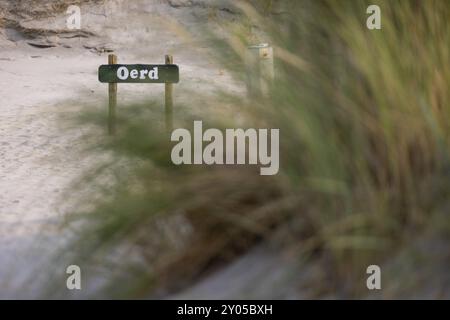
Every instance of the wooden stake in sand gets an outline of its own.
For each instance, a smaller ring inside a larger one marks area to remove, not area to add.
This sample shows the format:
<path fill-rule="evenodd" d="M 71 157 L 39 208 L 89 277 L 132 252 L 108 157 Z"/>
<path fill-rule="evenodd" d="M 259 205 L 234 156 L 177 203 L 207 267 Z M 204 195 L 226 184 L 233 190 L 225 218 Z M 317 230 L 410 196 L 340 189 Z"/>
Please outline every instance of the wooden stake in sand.
<path fill-rule="evenodd" d="M 100 66 L 98 72 L 99 81 L 105 83 L 109 83 L 109 107 L 108 130 L 110 134 L 115 134 L 115 124 L 117 97 L 117 83 L 165 83 L 165 120 L 166 130 L 170 132 L 173 127 L 173 83 L 179 83 L 179 70 L 178 66 L 173 64 L 173 58 L 170 54 L 165 56 L 165 64 L 159 65 L 151 65 L 139 64 L 127 65 L 117 64 L 117 56 L 111 53 L 108 57 L 108 64 Z"/>
<path fill-rule="evenodd" d="M 172 95 L 173 91 L 173 84 L 169 82 L 165 82 L 165 111 L 166 129 L 168 133 L 172 132 L 173 128 L 173 99 Z M 171 55 L 166 55 L 165 57 L 165 61 L 166 65 L 172 65 L 173 63 L 173 56 Z"/>
<path fill-rule="evenodd" d="M 274 80 L 274 65 L 273 48 L 267 43 L 249 46 L 246 55 L 247 90 L 249 98 L 252 99 L 258 97 L 269 95 L 272 84 Z"/>

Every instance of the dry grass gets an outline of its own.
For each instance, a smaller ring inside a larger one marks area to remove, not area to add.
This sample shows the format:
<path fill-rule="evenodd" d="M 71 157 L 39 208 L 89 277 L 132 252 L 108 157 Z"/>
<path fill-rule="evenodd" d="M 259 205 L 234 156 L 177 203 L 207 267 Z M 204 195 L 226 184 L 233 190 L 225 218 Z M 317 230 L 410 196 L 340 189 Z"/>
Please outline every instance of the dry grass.
<path fill-rule="evenodd" d="M 265 127 L 280 128 L 282 168 L 279 175 L 268 179 L 261 177 L 250 168 L 180 168 L 170 165 L 167 136 L 153 128 L 137 113 L 122 119 L 122 132 L 106 146 L 118 156 L 143 161 L 132 177 L 127 172 L 119 179 L 113 191 L 109 190 L 93 211 L 76 216 L 87 222 L 75 244 L 79 248 L 85 246 L 90 250 L 80 252 L 87 262 L 101 248 L 105 251 L 129 243 L 137 244 L 148 265 L 146 276 L 138 277 L 128 291 L 120 291 L 127 283 L 112 283 L 118 296 L 146 296 L 154 287 L 167 283 L 180 285 L 179 279 L 191 280 L 211 267 L 229 260 L 257 242 L 278 232 L 287 248 L 294 250 L 300 259 L 327 256 L 328 268 L 333 270 L 329 287 L 320 294 L 326 294 L 345 286 L 348 297 L 364 296 L 360 283 L 367 265 L 394 256 L 397 249 L 415 240 L 424 230 L 437 229 L 437 225 L 449 224 L 447 215 L 450 159 L 448 153 L 450 140 L 449 107 L 450 60 L 449 3 L 442 1 L 419 2 L 415 1 L 379 1 L 383 14 L 383 30 L 372 32 L 365 28 L 365 11 L 370 1 L 323 1 L 287 1 L 290 15 L 281 17 L 261 14 L 257 9 L 246 6 L 244 12 L 265 26 L 275 48 L 282 53 L 277 64 L 277 80 L 270 99 L 257 99 L 250 105 L 236 97 L 227 97 L 246 114 L 245 127 Z M 192 232 L 182 238 L 182 249 L 155 252 L 151 226 L 153 221 L 173 215 L 183 215 L 192 227 Z M 229 53 L 245 46 L 246 38 L 238 34 L 226 45 L 212 44 L 227 65 L 242 65 L 242 52 Z M 231 118 L 207 125 L 213 127 L 238 127 Z M 187 127 L 191 119 L 202 115 L 193 115 L 182 124 Z"/>

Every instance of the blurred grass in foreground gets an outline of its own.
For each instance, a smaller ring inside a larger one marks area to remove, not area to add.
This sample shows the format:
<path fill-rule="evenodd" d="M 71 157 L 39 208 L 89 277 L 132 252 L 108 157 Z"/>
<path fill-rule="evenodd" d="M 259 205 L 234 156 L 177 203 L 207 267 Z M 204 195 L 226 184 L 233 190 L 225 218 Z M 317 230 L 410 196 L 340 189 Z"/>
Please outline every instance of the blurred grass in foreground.
<path fill-rule="evenodd" d="M 72 215 L 72 219 L 82 221 L 73 240 L 73 253 L 87 265 L 105 264 L 105 256 L 115 255 L 117 263 L 129 273 L 126 278 L 121 274 L 102 289 L 110 297 L 146 297 L 156 288 L 176 289 L 188 284 L 206 271 L 231 260 L 257 242 L 276 233 L 282 247 L 290 249 L 301 259 L 312 261 L 321 256 L 327 256 L 330 282 L 316 284 L 323 296 L 345 286 L 345 297 L 362 297 L 365 293 L 365 266 L 393 256 L 398 249 L 416 239 L 426 230 L 448 230 L 448 192 L 450 185 L 449 139 L 450 27 L 450 3 L 446 1 L 324 1 L 274 1 L 284 9 L 282 14 L 271 14 L 272 2 L 262 6 L 242 5 L 240 9 L 251 20 L 263 26 L 277 58 L 276 79 L 270 98 L 256 99 L 250 103 L 239 97 L 222 97 L 234 103 L 246 119 L 237 124 L 230 112 L 229 119 L 220 115 L 220 121 L 205 121 L 204 127 L 257 127 L 280 128 L 280 173 L 273 177 L 261 177 L 255 168 L 218 166 L 171 166 L 169 139 L 162 128 L 151 128 L 147 119 L 139 114 L 140 107 L 122 117 L 119 134 L 104 146 L 119 158 L 127 159 L 127 170 L 118 168 L 112 184 L 95 194 L 94 209 Z M 242 66 L 242 48 L 249 44 L 245 28 L 235 28 L 225 43 L 215 45 L 226 66 Z M 366 29 L 366 9 L 369 4 L 380 4 L 382 15 L 382 31 Z M 205 119 L 197 113 L 178 120 L 177 127 L 192 127 L 192 119 Z M 98 172 L 82 182 L 91 185 L 102 174 Z M 140 256 L 139 264 L 132 262 L 131 253 Z M 114 161 L 106 169 L 117 166 Z"/>

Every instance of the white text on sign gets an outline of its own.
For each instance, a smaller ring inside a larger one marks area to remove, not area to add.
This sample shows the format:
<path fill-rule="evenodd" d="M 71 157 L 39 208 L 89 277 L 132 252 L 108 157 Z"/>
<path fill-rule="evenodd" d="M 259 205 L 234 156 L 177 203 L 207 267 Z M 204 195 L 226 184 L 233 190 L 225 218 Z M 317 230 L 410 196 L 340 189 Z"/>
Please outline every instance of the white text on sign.
<path fill-rule="evenodd" d="M 117 69 L 117 77 L 121 80 L 126 80 L 130 78 L 133 79 L 138 79 L 138 78 L 142 80 L 146 78 L 147 77 L 152 80 L 157 80 L 159 79 L 158 74 L 158 67 L 154 67 L 153 69 L 146 69 L 138 70 L 136 69 L 128 70 L 128 68 L 124 66 L 121 67 Z"/>

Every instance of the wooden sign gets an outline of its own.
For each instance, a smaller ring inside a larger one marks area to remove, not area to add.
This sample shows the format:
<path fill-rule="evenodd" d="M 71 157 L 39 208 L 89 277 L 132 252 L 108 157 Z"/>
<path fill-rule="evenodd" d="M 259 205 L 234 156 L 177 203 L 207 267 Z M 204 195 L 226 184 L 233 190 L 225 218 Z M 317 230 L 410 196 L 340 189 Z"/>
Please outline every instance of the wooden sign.
<path fill-rule="evenodd" d="M 132 65 L 116 64 L 100 65 L 98 72 L 99 81 L 103 83 L 179 83 L 179 70 L 178 66 L 173 64 L 155 65 L 134 64 Z"/>
<path fill-rule="evenodd" d="M 173 83 L 179 83 L 179 69 L 177 65 L 173 64 L 173 57 L 170 55 L 165 55 L 165 65 L 155 65 L 133 64 L 131 65 L 117 64 L 117 56 L 111 53 L 108 57 L 108 65 L 101 65 L 98 70 L 98 80 L 103 83 L 108 83 L 108 89 L 109 103 L 108 130 L 110 134 L 115 134 L 115 125 L 117 98 L 117 83 L 165 83 L 165 107 L 166 129 L 170 132 L 173 126 L 173 96 Z"/>

